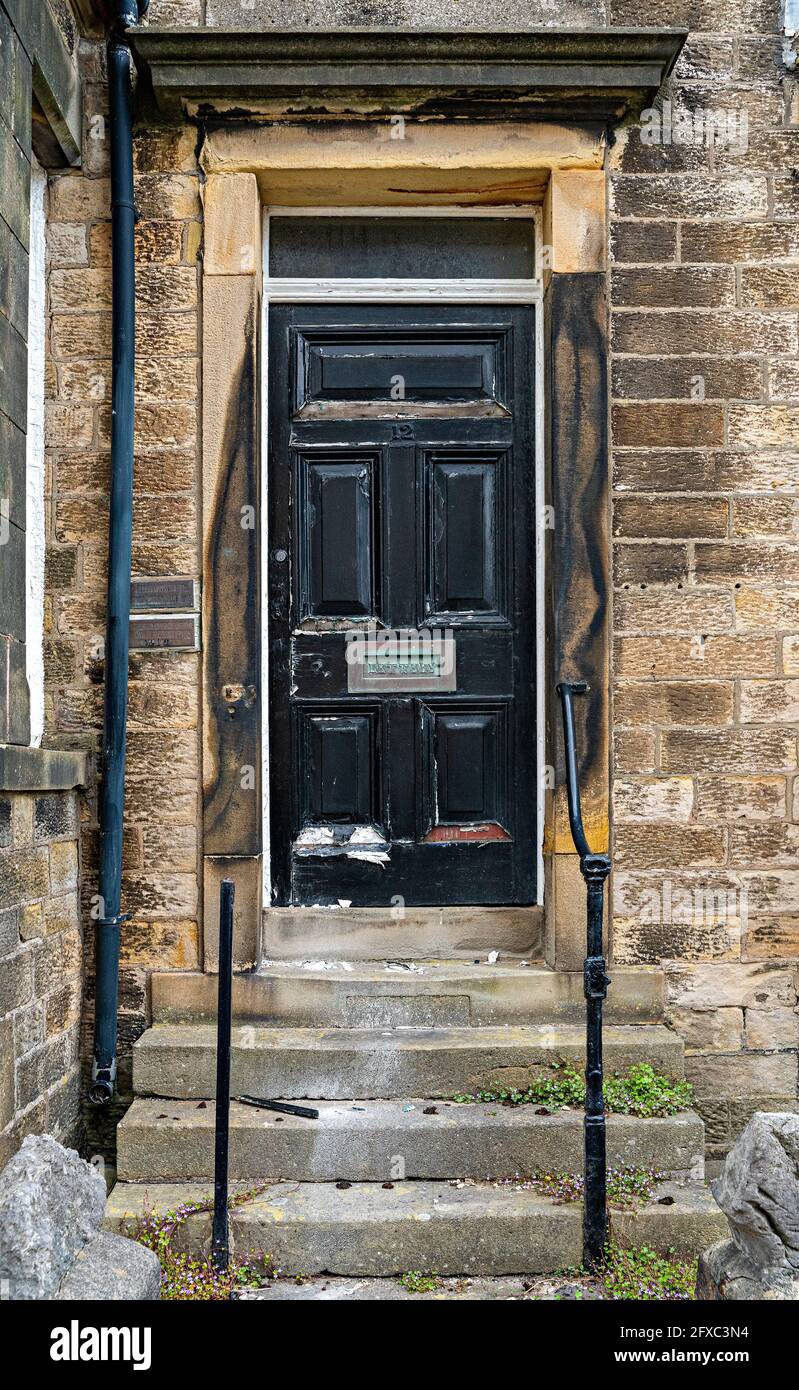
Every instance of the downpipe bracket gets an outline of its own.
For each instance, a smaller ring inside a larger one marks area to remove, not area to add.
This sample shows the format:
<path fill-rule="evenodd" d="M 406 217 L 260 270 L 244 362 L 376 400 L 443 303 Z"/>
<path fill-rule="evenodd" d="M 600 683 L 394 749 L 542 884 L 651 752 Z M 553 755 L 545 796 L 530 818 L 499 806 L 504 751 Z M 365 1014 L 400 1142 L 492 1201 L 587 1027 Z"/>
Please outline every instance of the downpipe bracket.
<path fill-rule="evenodd" d="M 109 1066 L 99 1067 L 95 1058 L 92 1064 L 92 1081 L 88 1097 L 90 1102 L 93 1106 L 100 1107 L 107 1105 L 113 1097 L 117 1073 L 117 1061 L 115 1056 Z"/>

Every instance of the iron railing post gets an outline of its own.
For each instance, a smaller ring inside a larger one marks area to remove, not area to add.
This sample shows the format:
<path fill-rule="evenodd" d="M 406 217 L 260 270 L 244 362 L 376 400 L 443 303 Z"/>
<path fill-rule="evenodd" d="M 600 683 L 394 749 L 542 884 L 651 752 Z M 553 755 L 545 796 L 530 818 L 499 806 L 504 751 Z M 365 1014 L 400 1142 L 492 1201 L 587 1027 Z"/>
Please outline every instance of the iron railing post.
<path fill-rule="evenodd" d="M 233 911 L 235 890 L 233 882 L 225 878 L 220 885 L 219 957 L 216 1077 L 214 1206 L 212 1238 L 212 1261 L 217 1270 L 227 1269 L 229 1259 L 228 1185 L 229 1155 L 230 1070 L 231 1060 Z"/>
<path fill-rule="evenodd" d="M 608 855 L 591 853 L 583 826 L 577 766 L 573 697 L 588 693 L 587 683 L 559 683 L 557 689 L 562 702 L 569 821 L 587 892 L 587 931 L 584 970 L 584 992 L 586 1000 L 586 1094 L 584 1120 L 584 1176 L 583 1263 L 587 1269 L 595 1269 L 603 1259 L 608 1236 L 605 1114 L 603 1092 L 603 1006 L 609 984 L 603 944 L 604 900 L 605 883 L 611 871 L 611 861 Z"/>

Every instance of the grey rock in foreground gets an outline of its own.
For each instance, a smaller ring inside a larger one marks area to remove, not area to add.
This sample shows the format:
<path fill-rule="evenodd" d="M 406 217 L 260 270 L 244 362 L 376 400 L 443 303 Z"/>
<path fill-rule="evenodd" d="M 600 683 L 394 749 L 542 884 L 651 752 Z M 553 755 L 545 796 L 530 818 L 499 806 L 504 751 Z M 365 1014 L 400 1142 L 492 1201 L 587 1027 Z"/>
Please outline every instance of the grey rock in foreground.
<path fill-rule="evenodd" d="M 0 1175 L 0 1279 L 7 1281 L 8 1295 L 13 1300 L 46 1300 L 52 1298 L 74 1259 L 102 1225 L 107 1190 L 102 1175 L 75 1152 L 65 1148 L 49 1136 L 28 1136 Z"/>
<path fill-rule="evenodd" d="M 799 1301 L 799 1116 L 793 1113 L 755 1113 L 727 1157 L 722 1174 L 713 1185 L 714 1196 L 730 1222 L 732 1239 L 712 1246 L 700 1259 L 696 1294 L 701 1299 Z"/>
<path fill-rule="evenodd" d="M 64 1279 L 55 1297 L 59 1300 L 108 1301 L 151 1301 L 160 1299 L 160 1265 L 156 1255 L 137 1242 L 106 1232 L 101 1232 L 82 1249 Z"/>

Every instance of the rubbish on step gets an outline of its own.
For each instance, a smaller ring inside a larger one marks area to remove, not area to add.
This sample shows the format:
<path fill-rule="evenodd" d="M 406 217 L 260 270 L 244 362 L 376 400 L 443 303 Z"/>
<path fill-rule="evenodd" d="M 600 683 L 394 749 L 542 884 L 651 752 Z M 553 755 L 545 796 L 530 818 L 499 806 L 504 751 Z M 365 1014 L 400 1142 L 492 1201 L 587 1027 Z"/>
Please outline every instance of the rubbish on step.
<path fill-rule="evenodd" d="M 241 1103 L 259 1108 L 275 1111 L 304 1118 L 319 1119 L 319 1111 L 314 1108 L 295 1105 L 285 1102 L 270 1100 L 244 1095 L 240 1095 L 235 1098 Z"/>
<path fill-rule="evenodd" d="M 488 953 L 487 960 L 487 964 L 492 964 L 496 963 L 499 957 L 499 950 L 493 950 Z"/>

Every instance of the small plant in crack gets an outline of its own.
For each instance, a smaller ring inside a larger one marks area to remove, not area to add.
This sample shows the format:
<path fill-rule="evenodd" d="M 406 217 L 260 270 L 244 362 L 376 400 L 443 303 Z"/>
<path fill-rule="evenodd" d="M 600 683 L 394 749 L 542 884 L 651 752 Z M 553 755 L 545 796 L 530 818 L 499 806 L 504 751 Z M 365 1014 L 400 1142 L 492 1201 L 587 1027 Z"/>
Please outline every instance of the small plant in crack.
<path fill-rule="evenodd" d="M 682 1079 L 673 1080 L 656 1072 L 650 1064 L 644 1063 L 631 1067 L 622 1075 L 611 1075 L 604 1080 L 603 1093 L 607 1111 L 647 1118 L 666 1117 L 690 1108 L 693 1103 L 693 1089 L 690 1083 Z M 570 1065 L 554 1066 L 555 1075 L 538 1077 L 525 1089 L 503 1088 L 454 1094 L 451 1099 L 460 1103 L 488 1103 L 513 1107 L 528 1104 L 537 1106 L 542 1114 L 556 1112 L 565 1108 L 582 1108 L 585 1103 L 585 1078 Z"/>
<path fill-rule="evenodd" d="M 440 1285 L 440 1277 L 434 1273 L 426 1273 L 417 1270 L 404 1272 L 400 1277 L 399 1282 L 405 1290 L 413 1294 L 417 1294 L 435 1291 Z"/>
<path fill-rule="evenodd" d="M 194 1214 L 212 1211 L 214 1198 L 184 1203 L 164 1213 L 149 1211 L 129 1225 L 125 1233 L 155 1253 L 161 1266 L 161 1298 L 165 1301 L 227 1301 L 236 1289 L 248 1287 L 263 1287 L 275 1277 L 270 1256 L 251 1255 L 232 1258 L 226 1270 L 217 1270 L 209 1256 L 175 1248 L 175 1242 L 180 1230 Z M 265 1188 L 260 1187 L 234 1195 L 229 1202 L 229 1208 L 233 1209 L 255 1199 Z"/>

